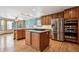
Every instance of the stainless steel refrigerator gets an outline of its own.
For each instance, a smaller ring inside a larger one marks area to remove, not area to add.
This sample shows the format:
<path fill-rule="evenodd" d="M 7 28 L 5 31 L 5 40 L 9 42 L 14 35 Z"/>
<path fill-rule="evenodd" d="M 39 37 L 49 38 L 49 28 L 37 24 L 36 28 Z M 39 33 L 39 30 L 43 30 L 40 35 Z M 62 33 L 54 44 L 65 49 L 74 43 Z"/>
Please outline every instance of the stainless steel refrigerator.
<path fill-rule="evenodd" d="M 64 41 L 64 19 L 62 18 L 54 18 L 56 19 L 52 19 L 51 22 L 51 28 L 52 26 L 51 33 L 52 39 L 62 41 Z"/>

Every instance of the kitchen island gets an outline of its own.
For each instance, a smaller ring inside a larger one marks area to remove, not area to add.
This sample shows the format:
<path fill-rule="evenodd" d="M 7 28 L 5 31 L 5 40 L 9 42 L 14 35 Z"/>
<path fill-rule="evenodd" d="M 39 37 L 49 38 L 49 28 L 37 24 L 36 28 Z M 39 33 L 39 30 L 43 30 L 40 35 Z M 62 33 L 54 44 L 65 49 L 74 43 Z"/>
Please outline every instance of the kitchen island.
<path fill-rule="evenodd" d="M 50 37 L 49 39 L 50 34 L 50 30 L 44 29 L 32 29 L 24 31 L 27 33 L 25 33 L 26 37 L 25 35 L 26 39 L 25 40 L 26 44 L 31 46 L 35 49 L 39 51 L 42 51 L 49 46 L 49 41 Z"/>
<path fill-rule="evenodd" d="M 14 39 L 18 40 L 23 39 L 25 39 L 25 29 L 23 28 L 18 28 L 20 29 L 15 29 L 14 32 Z"/>

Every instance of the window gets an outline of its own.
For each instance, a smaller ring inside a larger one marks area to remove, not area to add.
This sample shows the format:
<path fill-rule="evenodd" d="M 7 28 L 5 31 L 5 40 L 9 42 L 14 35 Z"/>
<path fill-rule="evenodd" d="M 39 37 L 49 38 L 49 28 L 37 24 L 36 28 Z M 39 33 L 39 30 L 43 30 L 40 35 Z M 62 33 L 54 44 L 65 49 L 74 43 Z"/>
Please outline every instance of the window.
<path fill-rule="evenodd" d="M 0 20 L 0 31 L 3 31 L 4 29 L 4 20 Z"/>
<path fill-rule="evenodd" d="M 7 21 L 7 30 L 12 29 L 12 23 L 14 22 L 10 21 Z"/>

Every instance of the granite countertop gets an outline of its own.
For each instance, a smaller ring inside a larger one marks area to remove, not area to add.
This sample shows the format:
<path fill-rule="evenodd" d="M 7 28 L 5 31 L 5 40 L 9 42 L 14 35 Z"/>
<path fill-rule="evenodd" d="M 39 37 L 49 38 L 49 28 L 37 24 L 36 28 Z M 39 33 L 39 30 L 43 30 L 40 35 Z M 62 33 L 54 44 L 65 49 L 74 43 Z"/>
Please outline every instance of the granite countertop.
<path fill-rule="evenodd" d="M 26 31 L 33 32 L 40 33 L 50 31 L 49 29 L 30 29 L 29 31 L 29 29 Z"/>
<path fill-rule="evenodd" d="M 14 31 L 19 30 L 25 30 L 31 32 L 35 32 L 40 33 L 50 31 L 49 29 L 45 29 L 39 28 L 27 28 L 29 29 L 23 28 L 17 28 L 19 29 L 15 29 Z"/>
<path fill-rule="evenodd" d="M 51 25 L 43 25 L 41 26 L 35 26 L 28 28 L 18 28 L 14 30 L 26 29 L 24 30 L 31 29 L 51 29 Z"/>
<path fill-rule="evenodd" d="M 49 31 L 51 30 L 51 25 L 46 26 L 48 25 L 45 25 L 41 26 L 34 26 L 31 28 L 18 28 L 13 31 L 20 30 L 26 30 L 31 32 L 35 32 L 39 33 Z"/>

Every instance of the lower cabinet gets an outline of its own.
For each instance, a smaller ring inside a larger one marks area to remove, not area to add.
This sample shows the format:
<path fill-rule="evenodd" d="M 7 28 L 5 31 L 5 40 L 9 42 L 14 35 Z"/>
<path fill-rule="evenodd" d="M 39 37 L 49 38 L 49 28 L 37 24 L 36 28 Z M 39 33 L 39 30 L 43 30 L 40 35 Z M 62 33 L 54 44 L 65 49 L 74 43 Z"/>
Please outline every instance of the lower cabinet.
<path fill-rule="evenodd" d="M 37 33 L 32 33 L 32 47 L 36 49 L 40 50 L 40 41 L 39 38 L 40 40 L 40 35 Z"/>
<path fill-rule="evenodd" d="M 38 51 L 42 51 L 49 46 L 49 32 L 44 32 L 40 33 L 32 33 L 32 47 L 38 50 Z"/>
<path fill-rule="evenodd" d="M 26 31 L 26 37 L 25 41 L 27 45 L 29 45 L 33 48 L 39 51 L 42 51 L 49 46 L 49 41 L 50 37 L 49 39 L 50 32 L 49 31 L 38 33 L 39 32 L 34 32 Z"/>
<path fill-rule="evenodd" d="M 14 31 L 14 38 L 18 40 L 21 39 L 25 39 L 25 30 L 23 29 L 18 29 Z"/>

